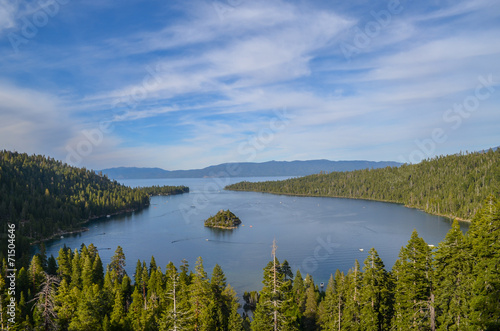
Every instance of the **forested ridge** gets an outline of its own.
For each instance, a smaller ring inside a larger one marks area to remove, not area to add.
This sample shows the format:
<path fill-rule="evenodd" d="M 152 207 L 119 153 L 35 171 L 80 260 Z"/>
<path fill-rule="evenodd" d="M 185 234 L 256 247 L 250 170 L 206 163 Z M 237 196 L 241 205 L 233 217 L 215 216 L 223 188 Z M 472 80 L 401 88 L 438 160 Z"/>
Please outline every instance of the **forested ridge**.
<path fill-rule="evenodd" d="M 175 194 L 189 192 L 189 188 L 183 187 L 156 186 L 147 188 L 131 188 L 110 180 L 106 177 L 84 168 L 73 167 L 49 157 L 6 151 L 0 151 L 0 230 L 3 234 L 7 233 L 7 223 L 14 223 L 16 227 L 16 253 L 18 259 L 23 259 L 28 251 L 30 242 L 44 239 L 67 232 L 80 230 L 84 221 L 117 213 L 141 209 L 149 205 L 149 195 L 164 194 Z M 0 252 L 0 258 L 5 255 L 6 246 L 2 245 Z"/>
<path fill-rule="evenodd" d="M 215 264 L 210 278 L 205 270 L 202 258 L 197 259 L 193 272 L 189 270 L 189 262 L 182 260 L 179 269 L 170 261 L 163 272 L 152 257 L 150 263 L 137 261 L 134 275 L 130 277 L 125 271 L 126 259 L 121 247 L 117 248 L 110 264 L 104 269 L 97 249 L 92 244 L 78 249 L 61 248 L 58 257 L 46 257 L 43 251 L 33 257 L 29 267 L 19 269 L 16 274 L 15 309 L 15 324 L 10 323 L 7 304 L 10 299 L 7 289 L 9 283 L 6 261 L 2 261 L 0 283 L 0 310 L 2 327 L 9 325 L 11 330 L 224 330 L 232 331 L 247 330 L 261 331 L 284 330 L 402 330 L 500 330 L 500 203 L 493 197 L 489 197 L 473 219 L 466 235 L 461 231 L 457 220 L 437 248 L 431 248 L 414 230 L 407 245 L 402 248 L 392 271 L 388 271 L 375 249 L 371 249 L 362 266 L 355 260 L 353 268 L 346 273 L 336 270 L 323 291 L 309 274 L 303 277 L 298 269 L 294 272 L 286 260 L 280 263 L 273 244 L 273 259 L 264 267 L 262 291 L 245 293 L 246 307 L 253 310 L 253 319 L 238 314 L 238 297 L 226 280 L 223 270 Z"/>
<path fill-rule="evenodd" d="M 326 174 L 319 174 L 279 181 L 255 182 L 242 182 L 227 186 L 227 190 L 252 191 L 281 194 L 369 199 L 400 203 L 409 207 L 421 209 L 429 213 L 468 220 L 478 211 L 482 202 L 491 194 L 495 196 L 500 196 L 500 149 L 485 152 L 465 153 L 446 156 L 440 156 L 411 165 L 406 164 L 399 167 L 389 167 L 378 169 L 369 169 L 346 172 L 334 172 Z"/>

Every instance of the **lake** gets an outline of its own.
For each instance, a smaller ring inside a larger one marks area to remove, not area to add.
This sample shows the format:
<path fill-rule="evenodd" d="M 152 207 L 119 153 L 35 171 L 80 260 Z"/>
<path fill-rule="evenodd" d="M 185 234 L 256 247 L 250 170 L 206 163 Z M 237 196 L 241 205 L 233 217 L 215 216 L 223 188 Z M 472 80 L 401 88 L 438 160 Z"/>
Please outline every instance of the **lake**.
<path fill-rule="evenodd" d="M 57 256 L 60 248 L 65 244 L 72 249 L 93 243 L 98 249 L 104 264 L 108 264 L 118 244 L 123 248 L 127 263 L 126 270 L 131 277 L 134 273 L 137 260 L 145 260 L 149 264 L 152 254 L 163 271 L 170 260 L 179 268 L 182 259 L 187 259 L 192 270 L 198 256 L 203 258 L 205 269 L 210 274 L 216 263 L 222 267 L 228 281 L 237 291 L 240 296 L 246 291 L 261 290 L 263 269 L 271 259 L 271 248 L 274 238 L 277 244 L 277 256 L 280 261 L 288 260 L 294 272 L 298 267 L 303 275 L 311 274 L 317 284 L 328 281 L 330 275 L 338 269 L 347 273 L 357 258 L 362 266 L 370 248 L 375 247 L 388 269 L 392 267 L 402 246 L 406 245 L 414 228 L 428 244 L 438 245 L 451 227 L 451 221 L 446 218 L 430 215 L 418 210 L 406 208 L 402 205 L 372 201 L 335 198 L 298 197 L 249 192 L 224 191 L 223 186 L 244 180 L 255 181 L 284 179 L 285 178 L 231 178 L 120 180 L 123 184 L 134 187 L 156 185 L 185 185 L 190 187 L 190 193 L 181 195 L 152 197 L 150 207 L 140 211 L 93 221 L 87 224 L 88 231 L 47 242 L 47 254 Z M 238 229 L 228 230 L 206 228 L 203 224 L 204 220 L 222 209 L 229 209 L 243 221 Z M 468 230 L 468 223 L 461 223 L 462 231 Z"/>

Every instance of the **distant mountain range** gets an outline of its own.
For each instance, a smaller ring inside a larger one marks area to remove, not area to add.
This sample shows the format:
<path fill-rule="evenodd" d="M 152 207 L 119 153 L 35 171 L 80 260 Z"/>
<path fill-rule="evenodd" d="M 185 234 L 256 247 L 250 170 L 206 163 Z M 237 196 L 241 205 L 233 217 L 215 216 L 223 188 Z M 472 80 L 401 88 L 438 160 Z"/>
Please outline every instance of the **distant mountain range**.
<path fill-rule="evenodd" d="M 119 167 L 100 170 L 111 179 L 140 179 L 163 178 L 193 178 L 216 177 L 256 177 L 279 176 L 304 176 L 323 172 L 348 171 L 364 169 L 400 166 L 401 163 L 389 161 L 382 161 L 378 162 L 370 161 L 340 161 L 318 160 L 311 160 L 307 161 L 272 161 L 261 163 L 227 163 L 211 166 L 201 169 L 168 171 L 160 168 Z"/>

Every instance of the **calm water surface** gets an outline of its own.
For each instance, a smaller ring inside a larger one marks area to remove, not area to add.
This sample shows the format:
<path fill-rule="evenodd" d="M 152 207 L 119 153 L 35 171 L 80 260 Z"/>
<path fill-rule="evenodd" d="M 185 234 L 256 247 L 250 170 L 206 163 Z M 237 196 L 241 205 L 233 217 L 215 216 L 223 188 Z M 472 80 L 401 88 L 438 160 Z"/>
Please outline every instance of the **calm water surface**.
<path fill-rule="evenodd" d="M 225 185 L 243 180 L 255 181 L 270 180 L 269 178 L 206 179 L 170 179 L 120 180 L 123 184 L 131 186 L 168 185 L 185 185 L 190 187 L 190 194 L 152 198 L 150 207 L 141 211 L 94 221 L 88 224 L 89 231 L 49 242 L 47 246 L 48 255 L 57 256 L 59 250 L 64 244 L 72 248 L 79 248 L 82 243 L 88 245 L 92 243 L 97 247 L 104 264 L 108 264 L 117 246 L 121 245 L 126 256 L 128 274 L 133 276 L 137 259 L 146 260 L 148 266 L 152 255 L 163 271 L 170 260 L 178 267 L 183 258 L 187 259 L 192 269 L 198 256 L 203 258 L 205 269 L 209 274 L 217 262 L 223 269 L 228 282 L 242 295 L 243 291 L 260 290 L 263 268 L 271 259 L 271 248 L 274 237 L 278 243 L 277 256 L 280 261 L 287 259 L 295 272 L 298 267 L 303 275 L 310 273 L 316 282 L 327 282 L 330 275 L 337 269 L 346 272 L 353 266 L 356 258 L 362 265 L 371 247 L 375 247 L 388 269 L 392 267 L 402 246 L 406 245 L 414 228 L 427 243 L 437 245 L 445 236 L 451 225 L 448 219 L 431 215 L 396 204 L 351 199 L 297 197 L 248 192 L 223 191 Z M 210 229 L 203 226 L 203 221 L 223 209 L 230 209 L 244 222 L 237 230 Z M 461 224 L 464 231 L 468 229 L 468 224 Z"/>

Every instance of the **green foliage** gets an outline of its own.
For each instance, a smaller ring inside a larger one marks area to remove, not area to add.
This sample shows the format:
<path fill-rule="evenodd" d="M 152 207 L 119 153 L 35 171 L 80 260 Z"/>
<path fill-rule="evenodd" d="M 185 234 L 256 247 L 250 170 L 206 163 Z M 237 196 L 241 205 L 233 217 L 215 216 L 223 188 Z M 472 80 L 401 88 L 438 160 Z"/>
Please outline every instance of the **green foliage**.
<path fill-rule="evenodd" d="M 16 260 L 19 265 L 27 266 L 29 262 L 30 242 L 37 240 L 42 240 L 63 234 L 67 232 L 80 231 L 83 223 L 89 220 L 115 214 L 144 208 L 149 205 L 149 195 L 179 194 L 189 192 L 189 188 L 182 186 L 175 187 L 165 186 L 157 186 L 141 188 L 131 188 L 110 180 L 105 176 L 101 176 L 90 170 L 70 166 L 52 158 L 39 155 L 29 155 L 4 150 L 0 152 L 0 232 L 7 233 L 7 223 L 14 223 L 16 227 Z M 0 261 L 6 254 L 6 246 L 2 245 L 0 249 Z M 44 258 L 41 263 L 44 267 L 47 262 Z"/>
<path fill-rule="evenodd" d="M 432 263 L 431 251 L 429 247 L 422 238 L 419 237 L 417 232 L 414 230 L 409 241 L 407 246 L 402 248 L 398 259 L 393 267 L 393 271 L 395 279 L 395 312 L 393 320 L 393 325 L 397 330 L 424 329 L 430 328 L 434 323 L 434 317 L 431 313 L 432 309 L 431 295 Z"/>
<path fill-rule="evenodd" d="M 471 320 L 470 315 L 471 311 L 470 302 L 471 293 L 472 273 L 473 262 L 471 252 L 471 247 L 466 238 L 460 229 L 458 222 L 454 221 L 452 227 L 443 241 L 439 244 L 438 249 L 435 255 L 435 275 L 434 279 L 435 297 L 436 308 L 438 313 L 438 330 L 471 330 Z"/>
<path fill-rule="evenodd" d="M 227 186 L 228 190 L 254 191 L 281 194 L 354 198 L 388 201 L 404 204 L 409 207 L 418 208 L 430 213 L 465 219 L 471 219 L 488 195 L 492 194 L 496 196 L 500 196 L 500 149 L 483 153 L 476 153 L 442 156 L 423 161 L 419 164 L 405 165 L 380 169 L 369 169 L 347 172 L 333 172 L 329 174 L 321 174 L 279 181 L 257 182 L 242 182 Z"/>
<path fill-rule="evenodd" d="M 473 267 L 472 297 L 471 303 L 472 307 L 472 315 L 471 317 L 476 328 L 488 330 L 500 330 L 500 202 L 491 195 L 485 203 L 483 207 L 476 215 L 473 219 L 468 233 L 472 250 Z"/>
<path fill-rule="evenodd" d="M 221 210 L 214 216 L 212 216 L 205 220 L 204 225 L 208 227 L 212 227 L 232 229 L 237 227 L 242 221 L 233 213 L 229 210 L 223 211 L 225 210 Z"/>
<path fill-rule="evenodd" d="M 139 187 L 140 190 L 150 196 L 157 196 L 159 195 L 164 196 L 181 194 L 185 193 L 189 193 L 189 187 L 183 186 L 152 186 L 148 187 Z"/>
<path fill-rule="evenodd" d="M 56 267 L 58 280 L 43 270 L 40 254 L 33 256 L 28 268 L 22 268 L 17 272 L 16 315 L 16 329 L 107 330 L 248 330 L 250 323 L 253 330 L 274 330 L 275 320 L 277 329 L 295 330 L 498 330 L 500 312 L 499 283 L 500 203 L 491 196 L 473 220 L 467 236 L 463 235 L 457 221 L 434 252 L 414 230 L 406 247 L 402 248 L 392 272 L 387 272 L 375 249 L 370 250 L 362 268 L 356 261 L 347 275 L 337 270 L 330 278 L 325 292 L 320 292 L 309 274 L 304 279 L 297 269 L 295 279 L 287 263 L 280 264 L 276 257 L 264 268 L 262 291 L 244 294 L 247 305 L 255 308 L 252 322 L 238 314 L 239 304 L 235 291 L 228 285 L 222 268 L 216 264 L 210 277 L 205 271 L 202 258 L 197 259 L 193 273 L 189 272 L 187 261 L 183 261 L 179 273 L 173 263 L 169 263 L 164 274 L 152 259 L 149 268 L 145 261 L 138 261 L 135 285 L 125 273 L 118 277 L 120 267 L 125 265 L 125 256 L 118 246 L 113 261 L 113 267 L 108 266 L 104 275 L 98 251 L 92 244 L 73 251 L 65 247 L 60 249 Z M 0 284 L 1 317 L 6 318 L 7 280 L 2 273 Z"/>

